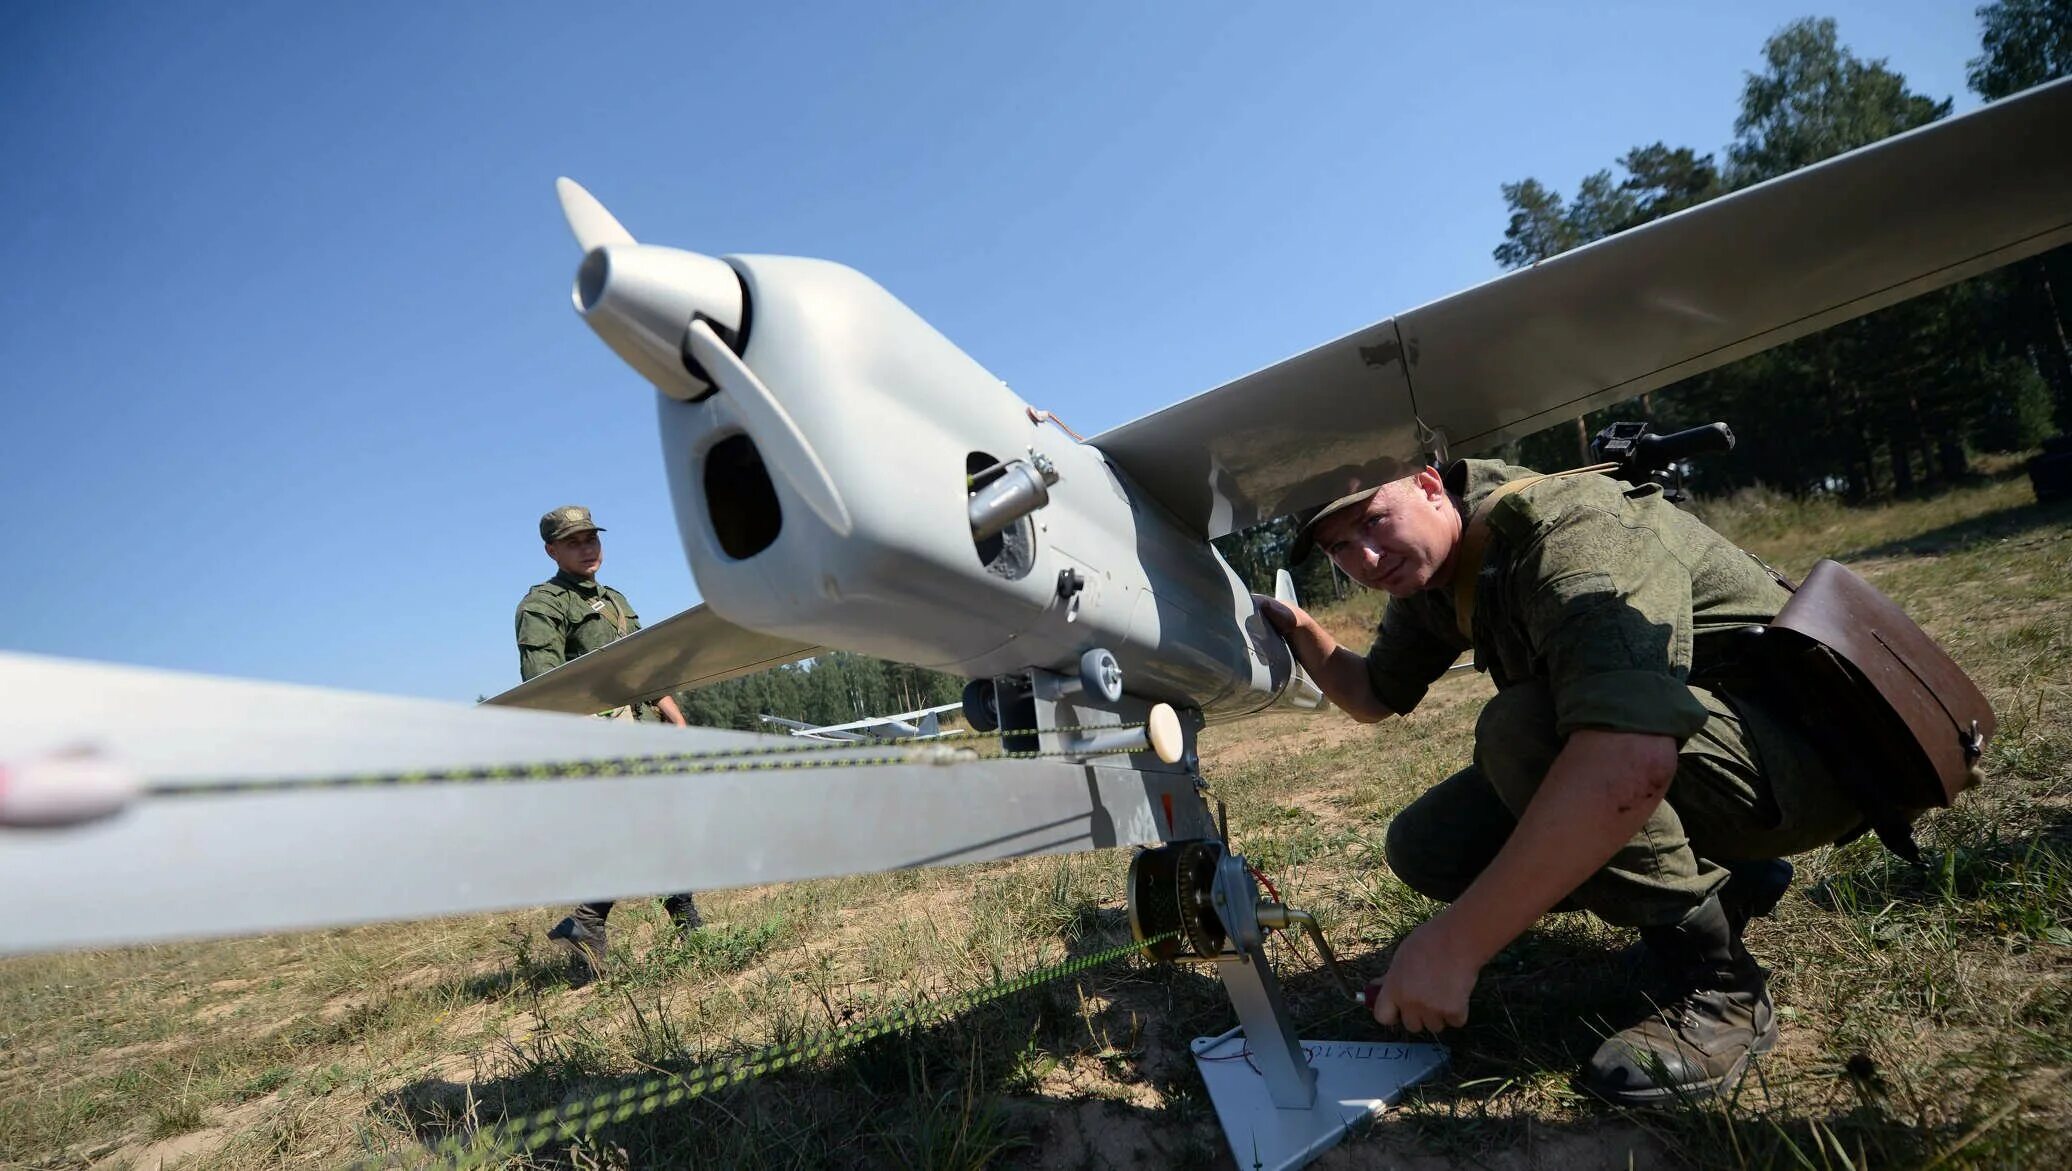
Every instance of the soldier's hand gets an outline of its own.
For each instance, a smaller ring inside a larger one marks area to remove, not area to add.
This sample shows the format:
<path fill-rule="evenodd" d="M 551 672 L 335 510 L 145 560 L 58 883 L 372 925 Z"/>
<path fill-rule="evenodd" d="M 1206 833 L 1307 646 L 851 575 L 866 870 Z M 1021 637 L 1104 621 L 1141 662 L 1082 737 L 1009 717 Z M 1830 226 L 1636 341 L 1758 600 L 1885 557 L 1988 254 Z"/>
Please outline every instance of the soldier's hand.
<path fill-rule="evenodd" d="M 1468 1000 L 1480 966 L 1457 953 L 1443 918 L 1435 918 L 1418 927 L 1398 946 L 1388 970 L 1371 997 L 1373 1018 L 1385 1027 L 1399 1027 L 1407 1031 L 1436 1033 L 1445 1028 L 1463 1026 L 1468 1018 Z"/>
<path fill-rule="evenodd" d="M 1307 613 L 1299 606 L 1265 595 L 1254 593 L 1253 598 L 1258 612 L 1285 638 L 1292 636 L 1304 622 L 1312 621 Z"/>

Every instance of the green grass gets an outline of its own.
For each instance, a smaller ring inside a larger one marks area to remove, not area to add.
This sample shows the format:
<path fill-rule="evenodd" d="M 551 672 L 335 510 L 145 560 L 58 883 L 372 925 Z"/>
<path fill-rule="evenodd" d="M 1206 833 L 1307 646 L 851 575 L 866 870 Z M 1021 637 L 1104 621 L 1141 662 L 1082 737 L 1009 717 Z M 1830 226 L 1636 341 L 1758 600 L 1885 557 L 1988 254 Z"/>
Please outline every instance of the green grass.
<path fill-rule="evenodd" d="M 1795 892 L 1748 936 L 1773 975 L 1785 1036 L 1732 1101 L 1658 1111 L 1613 1111 L 1577 1097 L 1568 1074 L 1638 995 L 1615 956 L 1630 938 L 1583 915 L 1551 915 L 1484 970 L 1450 1068 L 1323 1166 L 1668 1165 L 1799 1168 L 2064 1166 L 2072 1156 L 2072 510 L 2037 508 L 2020 478 L 2004 476 L 1935 497 L 1859 509 L 1751 495 L 1703 506 L 1712 521 L 1789 573 L 1836 553 L 1901 601 L 1978 677 L 2002 716 L 1982 787 L 1920 827 L 1931 865 L 1915 871 L 1865 841 L 1804 856 Z M 1127 937 L 1120 900 L 1126 851 L 701 894 L 711 926 L 680 940 L 655 903 L 629 900 L 613 915 L 614 959 L 600 980 L 572 983 L 563 957 L 539 938 L 560 910 L 228 941 L 0 961 L 0 1167 L 343 1165 L 368 1154 L 407 1162 L 444 1138 L 716 1057 L 847 1028 L 889 1009 L 1105 948 Z M 1185 1044 L 1229 1025 L 1229 1007 L 1209 972 L 1130 961 L 1040 988 L 930 1026 L 503 1162 L 523 1167 L 1199 1166 L 1227 1155 Z M 1293 902 L 1316 912 L 1355 979 L 1383 971 L 1390 945 L 1436 909 L 1389 874 L 1380 847 L 1391 815 L 1466 759 L 1485 680 L 1451 675 L 1410 719 L 1364 728 L 1336 716 L 1270 716 L 1209 731 L 1204 772 L 1229 809 L 1234 838 Z M 1305 942 L 1279 940 L 1273 950 L 1296 1015 L 1310 1035 L 1377 1036 L 1341 999 Z M 1360 596 L 1320 616 L 1345 638 L 1371 628 L 1379 602 Z"/>
<path fill-rule="evenodd" d="M 153 1110 L 148 1133 L 151 1138 L 168 1138 L 198 1130 L 205 1124 L 206 1119 L 203 1105 L 196 1099 L 180 1096 Z"/>

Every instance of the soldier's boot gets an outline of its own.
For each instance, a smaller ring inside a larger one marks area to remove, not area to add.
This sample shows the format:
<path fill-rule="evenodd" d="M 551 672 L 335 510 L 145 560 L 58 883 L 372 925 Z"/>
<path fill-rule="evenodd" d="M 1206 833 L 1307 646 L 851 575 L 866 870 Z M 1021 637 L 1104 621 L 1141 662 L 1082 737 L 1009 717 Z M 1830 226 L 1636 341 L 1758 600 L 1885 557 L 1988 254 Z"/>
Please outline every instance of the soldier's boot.
<path fill-rule="evenodd" d="M 1716 893 L 1734 936 L 1738 939 L 1750 921 L 1768 916 L 1782 900 L 1795 876 L 1794 866 L 1784 858 L 1727 863 L 1728 879 Z M 1681 973 L 1666 964 L 1664 954 L 1642 940 L 1627 948 L 1619 961 L 1631 976 L 1660 982 L 1674 982 Z"/>
<path fill-rule="evenodd" d="M 1729 878 L 1718 894 L 1736 939 L 1751 919 L 1767 917 L 1783 898 L 1795 876 L 1794 866 L 1785 858 L 1728 863 Z"/>
<path fill-rule="evenodd" d="M 684 936 L 703 927 L 704 922 L 696 905 L 693 892 L 684 892 L 667 897 L 662 905 L 680 935 Z"/>
<path fill-rule="evenodd" d="M 1732 1087 L 1744 1073 L 1752 1056 L 1772 1049 L 1778 1035 L 1765 972 L 1743 948 L 1739 931 L 1715 896 L 1673 926 L 1642 929 L 1643 941 L 1679 974 L 1675 995 L 1643 1020 L 1604 1041 L 1578 1077 L 1583 1088 L 1619 1105 L 1644 1105 L 1678 1099 L 1710 1097 Z"/>
<path fill-rule="evenodd" d="M 548 938 L 561 944 L 569 950 L 573 959 L 580 961 L 593 975 L 602 972 L 608 948 L 608 935 L 605 917 L 588 906 L 579 906 L 547 932 Z"/>

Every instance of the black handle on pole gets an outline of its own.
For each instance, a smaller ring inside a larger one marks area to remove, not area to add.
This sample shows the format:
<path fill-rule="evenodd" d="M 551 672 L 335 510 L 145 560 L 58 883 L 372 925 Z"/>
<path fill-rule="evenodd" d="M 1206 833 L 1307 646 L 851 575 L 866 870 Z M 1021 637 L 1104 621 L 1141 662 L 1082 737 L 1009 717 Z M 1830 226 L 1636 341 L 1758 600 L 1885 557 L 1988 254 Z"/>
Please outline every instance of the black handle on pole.
<path fill-rule="evenodd" d="M 1627 463 L 1629 468 L 1651 472 L 1662 470 L 1672 463 L 1695 455 L 1732 450 L 1736 439 L 1725 422 L 1716 422 L 1668 434 L 1646 434 L 1639 439 Z"/>

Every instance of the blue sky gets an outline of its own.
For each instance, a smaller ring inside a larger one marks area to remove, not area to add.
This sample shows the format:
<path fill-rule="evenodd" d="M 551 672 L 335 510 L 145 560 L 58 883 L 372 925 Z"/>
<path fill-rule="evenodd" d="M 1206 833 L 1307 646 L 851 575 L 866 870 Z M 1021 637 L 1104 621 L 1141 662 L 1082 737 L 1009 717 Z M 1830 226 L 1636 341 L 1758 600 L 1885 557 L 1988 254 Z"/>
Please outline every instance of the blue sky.
<path fill-rule="evenodd" d="M 1729 139 L 1741 82 L 1767 34 L 1799 15 L 1832 15 L 1858 54 L 1887 58 L 1918 90 L 1971 107 L 1962 68 L 1978 48 L 1973 3 L 1514 4 L 407 4 L 31 4 L 0 14 L 0 337 L 0 488 L 15 558 L 0 647 L 461 700 L 516 683 L 511 611 L 526 587 L 550 574 L 534 525 L 549 506 L 585 502 L 608 528 L 604 573 L 652 623 L 697 599 L 670 521 L 648 389 L 573 317 L 566 292 L 579 256 L 557 214 L 553 178 L 578 177 L 640 238 L 707 251 L 821 255 L 865 270 L 1028 398 L 1091 434 L 1493 273 L 1505 215 L 1498 183 L 1531 175 L 1565 190 L 1630 147 L 1657 140 L 1716 151 Z"/>

